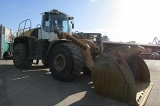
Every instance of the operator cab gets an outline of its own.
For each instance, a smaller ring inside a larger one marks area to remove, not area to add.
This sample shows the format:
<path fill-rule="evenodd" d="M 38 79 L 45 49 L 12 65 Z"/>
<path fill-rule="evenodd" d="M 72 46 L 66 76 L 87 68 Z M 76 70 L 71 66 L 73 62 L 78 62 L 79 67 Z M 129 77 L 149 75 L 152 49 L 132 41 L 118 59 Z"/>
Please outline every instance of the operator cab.
<path fill-rule="evenodd" d="M 60 12 L 57 10 L 53 9 L 53 10 L 46 12 L 45 11 L 42 15 L 42 22 L 41 26 L 42 24 L 42 29 L 47 32 L 54 32 L 56 30 L 68 33 L 70 33 L 72 28 L 74 27 L 73 23 L 74 22 L 70 20 L 73 20 L 73 17 L 71 17 L 64 13 Z"/>

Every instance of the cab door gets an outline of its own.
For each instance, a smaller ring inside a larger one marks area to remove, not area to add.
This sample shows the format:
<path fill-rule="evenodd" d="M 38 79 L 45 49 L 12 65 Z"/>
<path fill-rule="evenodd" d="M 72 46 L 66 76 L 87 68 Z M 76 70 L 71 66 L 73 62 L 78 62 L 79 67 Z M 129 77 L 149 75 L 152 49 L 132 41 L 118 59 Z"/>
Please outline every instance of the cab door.
<path fill-rule="evenodd" d="M 49 16 L 43 15 L 42 18 L 42 27 L 39 31 L 38 35 L 38 39 L 49 39 L 47 40 L 52 41 L 58 39 L 56 34 L 54 33 L 56 25 L 55 21 L 54 23 L 55 20 L 53 20 L 53 16 L 49 14 L 47 15 Z"/>

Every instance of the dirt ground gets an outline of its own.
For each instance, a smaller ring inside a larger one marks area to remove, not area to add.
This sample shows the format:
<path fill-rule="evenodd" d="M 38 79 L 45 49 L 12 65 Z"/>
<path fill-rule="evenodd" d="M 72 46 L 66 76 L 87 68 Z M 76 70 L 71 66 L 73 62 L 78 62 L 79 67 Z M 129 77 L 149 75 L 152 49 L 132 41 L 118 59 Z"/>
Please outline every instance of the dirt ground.
<path fill-rule="evenodd" d="M 37 65 L 39 66 L 34 65 L 31 69 L 27 70 L 18 69 L 14 68 L 12 60 L 0 60 L 0 106 L 55 106 L 53 105 L 62 106 L 95 106 L 130 106 L 130 105 L 122 102 L 103 97 L 96 94 L 95 94 L 92 83 L 91 82 L 91 78 L 90 76 L 80 75 L 77 79 L 72 82 L 62 82 L 55 80 L 52 76 L 49 71 L 50 70 L 45 68 L 41 65 Z M 160 106 L 160 61 L 146 60 L 147 63 L 149 68 L 150 68 L 151 80 L 154 84 L 154 85 L 145 106 Z"/>

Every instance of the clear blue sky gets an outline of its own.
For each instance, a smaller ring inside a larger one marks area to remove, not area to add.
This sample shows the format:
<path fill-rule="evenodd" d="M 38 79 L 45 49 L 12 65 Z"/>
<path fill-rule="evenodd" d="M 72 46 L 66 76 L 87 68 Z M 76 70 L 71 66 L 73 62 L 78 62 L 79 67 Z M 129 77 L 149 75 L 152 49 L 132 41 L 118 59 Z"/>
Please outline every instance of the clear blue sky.
<path fill-rule="evenodd" d="M 32 27 L 36 27 L 36 25 L 41 23 L 41 17 L 40 13 L 51 10 L 52 9 L 57 9 L 70 15 L 75 17 L 74 18 L 75 27 L 74 31 L 93 32 L 97 32 L 108 35 L 111 41 L 123 41 L 125 42 L 133 40 L 139 43 L 147 43 L 152 42 L 152 41 L 154 37 L 158 37 L 160 40 L 160 0 L 1 0 L 0 19 L 0 23 L 16 32 L 17 32 L 19 23 L 24 20 L 27 19 L 31 19 L 32 21 Z"/>

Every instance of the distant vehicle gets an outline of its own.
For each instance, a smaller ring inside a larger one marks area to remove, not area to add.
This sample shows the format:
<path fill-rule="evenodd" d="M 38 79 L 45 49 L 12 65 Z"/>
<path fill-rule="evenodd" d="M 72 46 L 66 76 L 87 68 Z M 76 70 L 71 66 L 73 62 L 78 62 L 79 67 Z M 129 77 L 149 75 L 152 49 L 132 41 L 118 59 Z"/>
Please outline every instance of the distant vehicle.
<path fill-rule="evenodd" d="M 109 41 L 109 40 L 108 36 L 104 35 L 103 37 L 103 41 Z"/>
<path fill-rule="evenodd" d="M 150 59 L 156 60 L 160 60 L 160 51 L 155 51 L 157 52 L 153 52 L 150 57 Z"/>
<path fill-rule="evenodd" d="M 1 24 L 0 25 L 0 58 L 3 59 L 7 59 L 12 57 L 12 46 L 14 38 L 14 32 L 10 29 L 6 27 Z"/>

